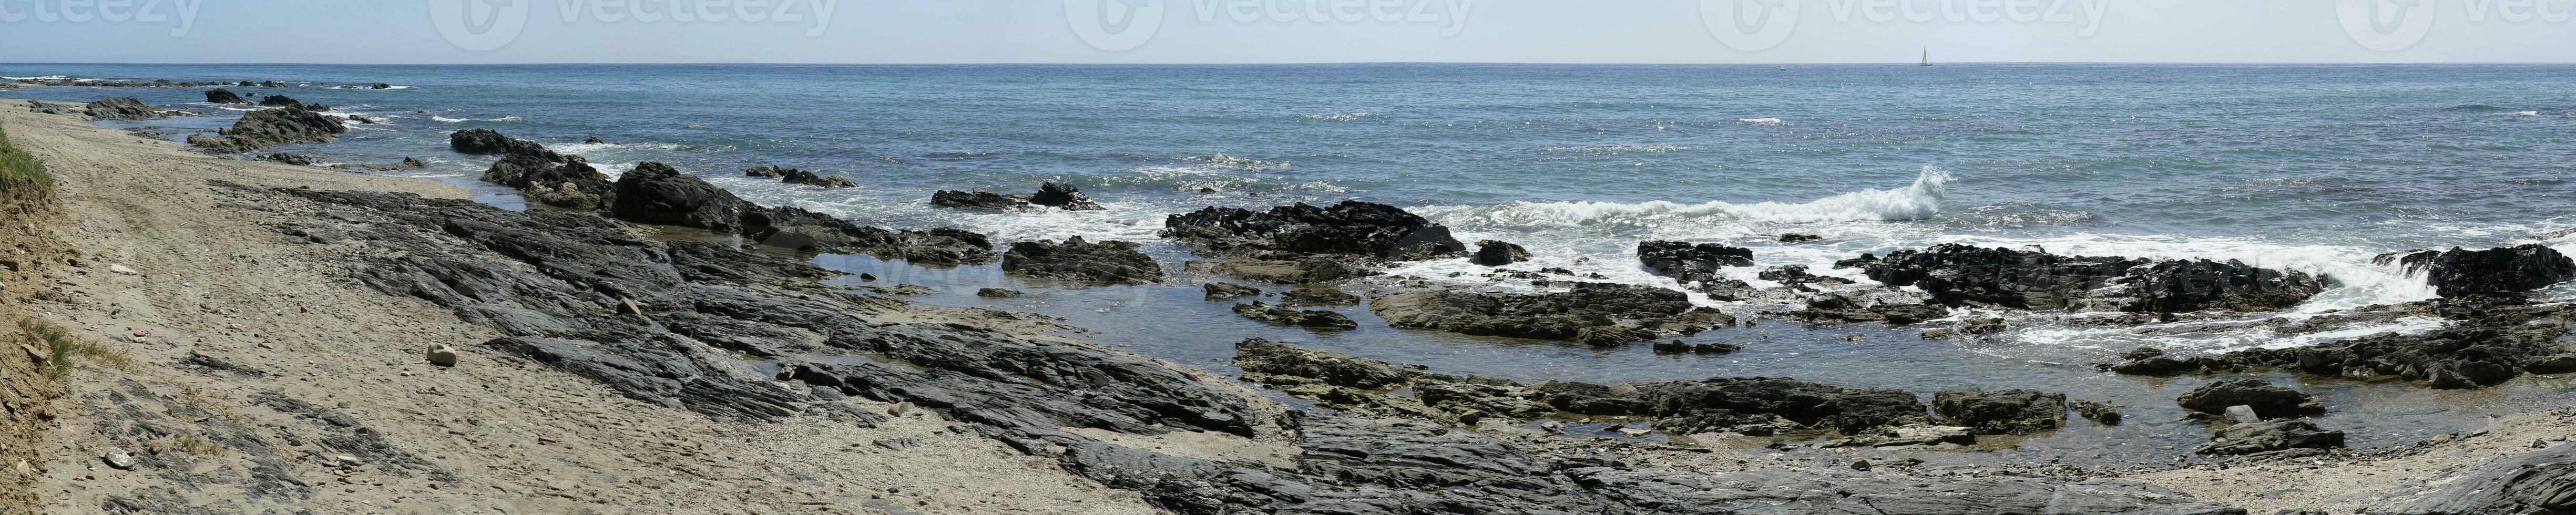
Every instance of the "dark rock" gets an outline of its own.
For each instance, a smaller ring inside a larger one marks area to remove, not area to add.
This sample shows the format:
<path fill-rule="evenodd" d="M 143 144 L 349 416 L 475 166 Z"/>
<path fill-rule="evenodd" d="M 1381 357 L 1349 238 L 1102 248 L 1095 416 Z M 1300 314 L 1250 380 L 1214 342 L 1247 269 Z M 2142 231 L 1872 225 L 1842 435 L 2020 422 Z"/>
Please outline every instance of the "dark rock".
<path fill-rule="evenodd" d="M 1344 260 L 1324 257 L 1312 257 L 1291 261 L 1256 260 L 1244 258 L 1229 258 L 1217 264 L 1217 270 L 1236 276 L 1282 284 L 1307 284 L 1331 282 L 1375 275 L 1379 273 Z"/>
<path fill-rule="evenodd" d="M 1671 277 L 1686 285 L 1718 278 L 1717 270 L 1723 267 L 1748 267 L 1754 265 L 1752 250 L 1712 243 L 1694 245 L 1686 242 L 1666 241 L 1642 241 L 1636 246 L 1640 262 L 1649 272 L 1662 276 Z"/>
<path fill-rule="evenodd" d="M 1691 305 L 1686 294 L 1669 289 L 1612 283 L 1574 283 L 1568 291 L 1537 294 L 1466 291 L 1456 289 L 1402 290 L 1372 299 L 1369 309 L 1395 327 L 1434 330 L 1474 335 L 1567 340 L 1585 336 L 1584 329 L 1618 325 L 1614 318 L 1634 320 L 1656 326 L 1656 330 L 1595 330 L 1593 344 L 1612 337 L 1643 341 L 1663 332 L 1690 334 L 1712 327 L 1732 324 L 1732 317 Z"/>
<path fill-rule="evenodd" d="M 2116 257 L 2061 256 L 2042 252 L 1943 244 L 1923 251 L 1899 251 L 1864 265 L 1868 277 L 1891 286 L 1916 286 L 1948 305 L 1988 305 L 2024 309 L 2173 313 L 2215 309 L 2246 311 L 2276 310 L 2294 305 L 2324 289 L 2324 281 L 2300 272 L 2284 272 L 2229 262 L 2135 259 Z"/>
<path fill-rule="evenodd" d="M 773 166 L 762 166 L 746 169 L 745 176 L 750 177 L 758 178 L 779 179 L 784 177 L 784 171 L 789 169 Z"/>
<path fill-rule="evenodd" d="M 262 99 L 258 105 L 268 107 L 290 107 L 310 109 L 310 108 L 293 98 L 282 95 L 269 95 Z"/>
<path fill-rule="evenodd" d="M 1038 192 L 1028 198 L 1028 202 L 1035 205 L 1055 207 L 1070 211 L 1092 211 L 1103 210 L 1107 208 L 1083 194 L 1074 186 L 1053 181 L 1048 181 L 1043 183 Z"/>
<path fill-rule="evenodd" d="M 1304 286 L 1282 293 L 1281 298 L 1283 304 L 1311 305 L 1349 305 L 1361 303 L 1361 299 L 1357 296 L 1329 286 Z"/>
<path fill-rule="evenodd" d="M 977 293 L 978 297 L 991 298 L 1008 298 L 1021 297 L 1023 293 L 1015 290 L 996 288 L 980 288 Z"/>
<path fill-rule="evenodd" d="M 2069 403 L 2075 412 L 2087 419 L 2099 424 L 2108 426 L 2121 424 L 2122 414 L 2113 406 L 2101 402 L 2085 400 L 2074 400 Z"/>
<path fill-rule="evenodd" d="M 251 104 L 252 102 L 229 90 L 219 88 L 205 91 L 206 102 L 216 104 Z"/>
<path fill-rule="evenodd" d="M 519 189 L 528 200 L 554 206 L 576 209 L 599 209 L 614 204 L 616 186 L 606 175 L 592 167 L 581 156 L 566 156 L 559 162 L 551 162 L 530 154 L 509 154 L 488 168 L 481 180 Z"/>
<path fill-rule="evenodd" d="M 393 169 L 400 170 L 425 168 L 429 165 L 421 160 L 413 157 L 406 157 Z"/>
<path fill-rule="evenodd" d="M 1465 245 L 1452 237 L 1448 229 L 1393 206 L 1355 201 L 1345 201 L 1324 209 L 1301 203 L 1258 212 L 1235 208 L 1212 207 L 1168 217 L 1163 235 L 1224 254 L 1277 259 L 1295 255 L 1320 254 L 1349 255 L 1405 261 L 1421 260 L 1457 255 L 1466 251 Z"/>
<path fill-rule="evenodd" d="M 1732 353 L 1743 349 L 1742 345 L 1723 343 L 1691 344 L 1678 340 L 1673 340 L 1666 342 L 1658 342 L 1653 347 L 1653 351 L 1659 354 L 1689 354 L 1718 355 Z"/>
<path fill-rule="evenodd" d="M 1211 282 L 1203 285 L 1206 300 L 1220 300 L 1247 297 L 1256 297 L 1264 294 L 1260 289 L 1232 283 L 1218 282 Z"/>
<path fill-rule="evenodd" d="M 2307 393 L 2274 384 L 2258 379 L 2242 379 L 2214 382 L 2194 389 L 2177 398 L 2177 402 L 2186 409 L 2211 414 L 2223 414 L 2229 406 L 2249 405 L 2266 418 L 2284 418 L 2293 416 L 2324 413 L 2324 408 Z"/>
<path fill-rule="evenodd" d="M 526 140 L 509 137 L 489 129 L 465 129 L 450 134 L 450 144 L 452 149 L 461 153 L 476 155 L 526 156 L 548 162 L 558 163 L 564 160 L 563 156 L 538 144 Z"/>
<path fill-rule="evenodd" d="M 644 162 L 621 176 L 614 185 L 608 214 L 614 218 L 641 223 L 709 229 L 731 233 L 743 229 L 743 213 L 749 204 L 728 191 L 658 162 Z"/>
<path fill-rule="evenodd" d="M 2339 431 L 2325 431 L 2306 419 L 2283 419 L 2244 424 L 2237 424 L 2218 430 L 2212 441 L 2194 447 L 2194 453 L 2208 455 L 2243 455 L 2287 451 L 2295 449 L 2331 449 L 2343 446 L 2346 433 Z"/>
<path fill-rule="evenodd" d="M 2026 434 L 2057 429 L 2065 424 L 2067 408 L 2065 395 L 2028 390 L 2010 390 L 1988 391 L 1971 389 L 1935 392 L 1933 405 L 1935 412 L 1983 434 Z"/>
<path fill-rule="evenodd" d="M 835 176 L 831 177 L 821 176 L 813 172 L 798 169 L 772 166 L 762 166 L 746 170 L 746 177 L 777 178 L 786 183 L 829 188 L 844 188 L 859 186 L 850 179 Z"/>
<path fill-rule="evenodd" d="M 1470 258 L 1471 262 L 1485 266 L 1504 266 L 1509 264 L 1529 261 L 1532 257 L 1527 250 L 1516 244 L 1493 240 L 1481 240 L 1477 243 L 1478 249 Z"/>
<path fill-rule="evenodd" d="M 2561 369 L 2559 357 L 2570 352 L 2558 339 L 2569 333 L 2566 326 L 2553 321 L 2576 317 L 2576 313 L 2559 306 L 2536 305 L 2520 298 L 2473 296 L 2422 303 L 2431 313 L 2454 321 L 2448 326 L 2422 334 L 2381 333 L 2301 348 L 2241 350 L 2221 355 L 2188 358 L 2140 357 L 2112 366 L 2109 370 L 2135 375 L 2168 375 L 2187 372 L 2214 372 L 2280 368 L 2307 373 L 2360 379 L 2393 378 L 2422 382 L 2434 388 L 2473 388 L 2500 383 L 2526 372 Z"/>
<path fill-rule="evenodd" d="M 919 264 L 983 264 L 996 260 L 990 240 L 983 234 L 951 228 L 894 231 L 851 223 L 840 219 L 790 206 L 766 207 L 747 205 L 742 215 L 742 233 L 762 245 L 801 251 L 866 254 L 885 259 L 902 259 Z"/>
<path fill-rule="evenodd" d="M 111 98 L 88 103 L 85 107 L 85 114 L 94 118 L 108 120 L 142 120 L 162 117 L 163 113 L 133 98 Z"/>
<path fill-rule="evenodd" d="M 1358 328 L 1358 324 L 1346 316 L 1335 312 L 1324 310 L 1300 310 L 1284 306 L 1272 306 L 1258 301 L 1246 303 L 1239 303 L 1233 309 L 1237 314 L 1250 319 L 1272 324 L 1296 326 L 1317 329 L 1338 329 L 1345 330 Z"/>
<path fill-rule="evenodd" d="M 942 190 L 935 193 L 929 202 L 932 206 L 966 209 L 979 209 L 999 211 L 1013 211 L 1029 209 L 1030 205 L 1026 199 L 1019 196 L 1008 195 L 979 190 L 971 192 Z"/>
<path fill-rule="evenodd" d="M 1926 299 L 1910 292 L 1887 288 L 1817 294 L 1808 298 L 1806 309 L 1784 313 L 1791 318 L 1814 324 L 1830 324 L 1846 322 L 1884 322 L 1891 325 L 1902 326 L 1948 317 L 1952 311 L 1945 306 L 1928 303 Z"/>
<path fill-rule="evenodd" d="M 220 132 L 221 139 L 193 135 L 187 140 L 190 144 L 221 152 L 245 152 L 288 143 L 317 143 L 331 141 L 348 130 L 344 124 L 332 118 L 299 108 L 287 107 L 255 111 L 246 114 L 230 128 Z"/>
<path fill-rule="evenodd" d="M 2421 273 L 2442 297 L 2513 294 L 2544 288 L 2576 278 L 2576 261 L 2545 245 L 2526 244 L 2521 246 L 2473 251 L 2456 248 L 2446 251 L 2424 251 L 2400 254 L 2395 253 L 2378 256 L 2373 262 L 2383 265 L 2396 263 L 2409 273 Z"/>
<path fill-rule="evenodd" d="M 1820 240 L 1824 238 L 1818 235 L 1797 233 L 1782 233 L 1777 238 L 1777 242 L 1784 243 L 1800 243 Z"/>
<path fill-rule="evenodd" d="M 1050 240 L 1015 242 L 1003 257 L 1002 266 L 1005 273 L 1033 277 L 1129 284 L 1147 284 L 1160 281 L 1164 276 L 1161 267 L 1148 256 L 1135 250 L 1138 244 L 1118 241 L 1087 242 L 1077 235 L 1059 244 Z"/>
<path fill-rule="evenodd" d="M 1269 384 L 1288 384 L 1315 382 L 1336 386 L 1366 389 L 1384 389 L 1401 385 L 1425 374 L 1423 366 L 1404 365 L 1309 349 L 1255 337 L 1237 343 L 1234 363 L 1247 373 L 1246 379 Z"/>
<path fill-rule="evenodd" d="M 610 142 L 599 137 L 593 136 L 585 139 L 584 143 L 589 144 L 609 144 Z"/>
<path fill-rule="evenodd" d="M 309 156 L 280 153 L 273 153 L 263 157 L 266 160 L 285 164 L 301 166 L 309 166 L 314 164 L 313 158 Z"/>

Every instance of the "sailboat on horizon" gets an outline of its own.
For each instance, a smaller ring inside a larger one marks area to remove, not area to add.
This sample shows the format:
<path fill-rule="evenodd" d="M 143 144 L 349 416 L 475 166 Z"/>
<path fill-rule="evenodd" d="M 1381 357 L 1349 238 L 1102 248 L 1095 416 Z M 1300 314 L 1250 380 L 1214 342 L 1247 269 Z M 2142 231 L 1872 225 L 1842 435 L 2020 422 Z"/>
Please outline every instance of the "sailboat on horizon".
<path fill-rule="evenodd" d="M 1933 64 L 1929 62 L 1928 51 L 1928 47 L 1923 49 L 1922 60 L 1919 66 L 1930 66 Z"/>

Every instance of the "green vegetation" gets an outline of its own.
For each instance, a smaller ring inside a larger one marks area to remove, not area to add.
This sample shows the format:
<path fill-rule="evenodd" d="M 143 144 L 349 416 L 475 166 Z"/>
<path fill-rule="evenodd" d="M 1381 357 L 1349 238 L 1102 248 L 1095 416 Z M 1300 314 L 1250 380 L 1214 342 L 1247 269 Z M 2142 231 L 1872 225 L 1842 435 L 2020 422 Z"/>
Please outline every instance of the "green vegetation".
<path fill-rule="evenodd" d="M 41 200 L 49 197 L 52 183 L 42 163 L 33 156 L 12 147 L 4 130 L 0 132 L 0 203 L 13 205 L 28 201 Z"/>
<path fill-rule="evenodd" d="M 44 343 L 48 355 L 42 364 L 48 376 L 58 379 L 77 366 L 76 361 L 90 361 L 120 369 L 130 367 L 131 361 L 126 355 L 99 344 L 78 339 L 62 328 L 42 321 L 24 321 L 19 325 L 31 336 Z"/>

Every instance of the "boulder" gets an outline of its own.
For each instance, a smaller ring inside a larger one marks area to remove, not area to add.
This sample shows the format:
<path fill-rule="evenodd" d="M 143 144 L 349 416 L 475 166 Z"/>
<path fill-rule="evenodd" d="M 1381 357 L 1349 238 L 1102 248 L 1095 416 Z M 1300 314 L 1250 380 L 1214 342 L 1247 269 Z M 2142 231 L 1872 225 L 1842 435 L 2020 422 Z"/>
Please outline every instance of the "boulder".
<path fill-rule="evenodd" d="M 1302 203 L 1275 207 L 1265 212 L 1214 206 L 1190 213 L 1171 215 L 1166 220 L 1163 235 L 1219 253 L 1276 259 L 1297 255 L 1344 255 L 1404 261 L 1414 261 L 1458 255 L 1466 251 L 1466 246 L 1451 236 L 1449 229 L 1393 206 L 1356 201 L 1346 201 L 1327 207 L 1317 207 Z"/>
<path fill-rule="evenodd" d="M 1092 211 L 1103 210 L 1107 208 L 1083 194 L 1074 186 L 1053 181 L 1047 181 L 1042 184 L 1038 192 L 1027 199 L 1029 203 L 1042 206 L 1055 207 L 1070 211 Z"/>
<path fill-rule="evenodd" d="M 251 104 L 252 102 L 231 91 L 225 89 L 218 88 L 203 92 L 207 103 L 220 104 Z"/>
<path fill-rule="evenodd" d="M 1237 314 L 1250 319 L 1272 324 L 1297 326 L 1315 329 L 1338 329 L 1345 330 L 1358 328 L 1358 324 L 1346 316 L 1332 311 L 1322 310 L 1300 310 L 1284 306 L 1273 306 L 1257 301 L 1245 303 L 1239 303 L 1233 309 Z"/>
<path fill-rule="evenodd" d="M 108 120 L 141 120 L 161 117 L 163 113 L 133 98 L 111 98 L 88 103 L 85 107 L 85 114 L 97 119 Z"/>
<path fill-rule="evenodd" d="M 1135 250 L 1138 244 L 1118 241 L 1087 242 L 1077 235 L 1060 243 L 1049 240 L 1015 242 L 1003 256 L 1002 267 L 1005 273 L 1022 276 L 1111 283 L 1148 284 L 1163 279 L 1163 269 L 1148 256 Z"/>
<path fill-rule="evenodd" d="M 2116 407 L 2102 402 L 2086 400 L 2071 400 L 2070 405 L 2073 410 L 2085 418 L 2101 425 L 2110 426 L 2120 425 L 2123 415 Z"/>
<path fill-rule="evenodd" d="M 659 162 L 644 162 L 622 175 L 614 184 L 608 214 L 613 218 L 641 223 L 699 228 L 732 233 L 744 228 L 742 217 L 748 203 L 725 190 Z"/>
<path fill-rule="evenodd" d="M 209 138 L 201 135 L 188 138 L 190 144 L 221 152 L 245 152 L 288 143 L 317 143 L 330 141 L 349 129 L 341 122 L 326 116 L 296 107 L 255 111 L 246 114 L 230 128 L 220 131 L 220 138 Z"/>
<path fill-rule="evenodd" d="M 435 365 L 450 367 L 456 366 L 460 360 L 458 354 L 452 346 L 441 343 L 431 345 L 425 354 L 426 360 Z"/>
<path fill-rule="evenodd" d="M 282 95 L 270 95 L 263 98 L 257 105 L 267 107 L 283 107 L 310 108 L 296 99 Z"/>
<path fill-rule="evenodd" d="M 2307 419 L 2282 419 L 2251 423 L 2231 425 L 2217 431 L 2212 441 L 2194 447 L 2194 453 L 2206 455 L 2243 455 L 2289 451 L 2299 449 L 2331 449 L 2344 446 L 2345 432 L 2323 430 Z"/>
<path fill-rule="evenodd" d="M 534 142 L 510 137 L 489 129 L 465 129 L 450 134 L 450 146 L 457 152 L 475 155 L 523 155 L 549 162 L 563 162 L 563 156 Z"/>
<path fill-rule="evenodd" d="M 1471 262 L 1485 266 L 1504 266 L 1514 263 L 1525 262 L 1531 260 L 1531 254 L 1524 248 L 1516 244 L 1494 240 L 1481 240 L 1476 243 L 1478 248 L 1470 258 Z"/>
<path fill-rule="evenodd" d="M 2445 251 L 2426 251 L 2387 254 L 2376 257 L 2374 262 L 2382 265 L 2395 264 L 2410 274 L 2422 274 L 2442 297 L 2513 294 L 2544 288 L 2576 278 L 2576 261 L 2545 245 L 2527 244 L 2514 247 L 2472 251 L 2456 248 Z"/>
<path fill-rule="evenodd" d="M 1891 286 L 1917 286 L 1945 305 L 1986 305 L 2022 309 L 2175 313 L 2214 309 L 2246 311 L 2275 310 L 2292 306 L 2323 290 L 2325 281 L 2300 272 L 2287 272 L 2250 266 L 2234 261 L 2133 259 L 2118 257 L 2063 256 L 2042 252 L 1946 244 L 1919 251 L 1898 251 L 1882 258 L 1844 262 L 1864 269 L 1870 278 Z"/>
<path fill-rule="evenodd" d="M 1933 406 L 1936 413 L 1973 429 L 1982 434 L 2025 434 L 2056 429 L 2065 425 L 2067 409 L 2065 395 L 2028 390 L 2009 390 L 1987 391 L 1971 387 L 1970 389 L 1935 392 Z"/>
<path fill-rule="evenodd" d="M 2177 398 L 2178 404 L 2189 410 L 2215 415 L 2224 414 L 2230 406 L 2246 405 L 2268 418 L 2285 418 L 2299 415 L 2324 413 L 2324 408 L 2307 393 L 2258 379 L 2241 379 L 2215 382 L 2191 390 Z"/>
<path fill-rule="evenodd" d="M 1686 285 L 1718 278 L 1717 270 L 1723 267 L 1748 267 L 1754 265 L 1752 250 L 1712 243 L 1696 244 L 1673 241 L 1641 241 L 1637 247 L 1639 260 L 1646 270 L 1657 275 L 1671 277 Z"/>

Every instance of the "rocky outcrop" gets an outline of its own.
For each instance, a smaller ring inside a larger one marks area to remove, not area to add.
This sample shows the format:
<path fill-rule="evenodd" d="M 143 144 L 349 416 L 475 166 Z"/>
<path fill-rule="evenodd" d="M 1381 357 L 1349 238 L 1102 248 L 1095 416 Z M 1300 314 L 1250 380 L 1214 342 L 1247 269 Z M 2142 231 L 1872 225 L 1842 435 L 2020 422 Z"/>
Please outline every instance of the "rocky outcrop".
<path fill-rule="evenodd" d="M 1733 323 L 1735 319 L 1711 309 L 1694 307 L 1683 292 L 1661 288 L 1613 283 L 1573 283 L 1566 291 L 1546 293 L 1483 292 L 1460 289 L 1410 289 L 1379 296 L 1371 301 L 1369 309 L 1395 327 L 1434 330 L 1472 335 L 1581 341 L 1598 345 L 1614 345 L 1649 340 L 1665 335 L 1688 335 Z"/>
<path fill-rule="evenodd" d="M 615 186 L 606 175 L 591 167 L 581 156 L 564 156 L 560 162 L 551 162 L 530 154 L 509 154 L 486 170 L 481 180 L 519 189 L 528 200 L 552 206 L 576 209 L 600 209 L 614 204 Z"/>
<path fill-rule="evenodd" d="M 1806 299 L 1807 306 L 1803 309 L 1784 313 L 1787 317 L 1811 324 L 1828 325 L 1850 322 L 1883 322 L 1891 325 L 1902 326 L 1948 317 L 1952 313 L 1948 307 L 1932 303 L 1922 295 L 1891 288 L 1874 288 L 1870 289 L 1813 294 Z"/>
<path fill-rule="evenodd" d="M 1137 243 L 1114 241 L 1088 242 L 1076 235 L 1059 244 L 1051 240 L 1015 242 L 1002 257 L 1002 269 L 1009 274 L 1031 277 L 1124 284 L 1148 284 L 1160 281 L 1164 274 L 1160 266 L 1149 256 L 1135 250 Z"/>
<path fill-rule="evenodd" d="M 1249 297 L 1257 297 L 1263 295 L 1263 291 L 1257 288 L 1232 283 L 1220 282 L 1203 283 L 1204 296 L 1205 300 L 1219 300 Z"/>
<path fill-rule="evenodd" d="M 2215 382 L 2190 390 L 2177 398 L 2178 405 L 2190 410 L 2214 415 L 2225 413 L 2228 407 L 2242 405 L 2251 407 L 2265 419 L 2324 413 L 2324 408 L 2307 393 L 2258 379 L 2241 379 Z"/>
<path fill-rule="evenodd" d="M 2383 265 L 2395 264 L 2411 274 L 2422 274 L 2442 297 L 2515 294 L 2552 286 L 2576 277 L 2576 261 L 2545 245 L 2526 244 L 2521 246 L 2472 251 L 2456 248 L 2445 251 L 2425 251 L 2380 255 L 2373 262 Z"/>
<path fill-rule="evenodd" d="M 1393 206 L 1356 201 L 1344 201 L 1326 208 L 1300 203 L 1258 212 L 1237 208 L 1211 207 L 1190 213 L 1167 216 L 1163 235 L 1219 254 L 1275 260 L 1288 260 L 1310 255 L 1333 255 L 1408 261 L 1460 255 L 1467 247 L 1452 236 L 1447 228 Z"/>
<path fill-rule="evenodd" d="M 2450 326 L 2421 334 L 2381 333 L 2306 347 L 2279 349 L 2251 349 L 2216 355 L 2173 357 L 2155 349 L 2142 349 L 2124 356 L 2125 360 L 2102 367 L 2121 374 L 2159 376 L 2187 373 L 2233 372 L 2272 368 L 2365 380 L 2391 378 L 2422 382 L 2434 388 L 2473 388 L 2501 383 L 2526 373 L 2576 373 L 2576 350 L 2559 341 L 2569 331 L 2565 325 L 2544 322 L 2576 316 L 2564 306 L 2534 305 L 2519 299 L 2480 296 L 2438 300 L 2427 305 L 2424 313 L 2453 320 Z"/>
<path fill-rule="evenodd" d="M 1646 270 L 1657 275 L 1673 278 L 1682 284 L 1688 285 L 1718 278 L 1717 270 L 1724 267 L 1748 267 L 1754 265 L 1752 250 L 1711 243 L 1700 244 L 1672 241 L 1641 241 L 1637 247 L 1639 260 Z"/>
<path fill-rule="evenodd" d="M 510 137 L 489 129 L 465 129 L 450 134 L 450 146 L 457 152 L 476 155 L 523 155 L 549 162 L 559 163 L 563 161 L 563 156 L 540 145 L 526 140 Z"/>
<path fill-rule="evenodd" d="M 1494 240 L 1481 240 L 1477 242 L 1477 250 L 1468 258 L 1475 264 L 1486 266 L 1505 266 L 1513 263 L 1526 262 L 1531 259 L 1531 254 L 1524 248 L 1516 244 Z"/>
<path fill-rule="evenodd" d="M 1239 303 L 1232 309 L 1239 315 L 1252 320 L 1273 324 L 1303 327 L 1313 329 L 1332 329 L 1339 330 L 1358 329 L 1358 324 L 1346 316 L 1336 312 L 1325 310 L 1301 310 L 1285 306 L 1274 306 L 1258 301 L 1244 303 Z"/>
<path fill-rule="evenodd" d="M 110 98 L 87 103 L 85 107 L 85 114 L 93 118 L 105 120 L 141 120 L 163 117 L 163 113 L 133 98 Z"/>
<path fill-rule="evenodd" d="M 1330 286 L 1318 285 L 1311 285 L 1293 289 L 1280 294 L 1282 304 L 1313 305 L 1348 305 L 1359 304 L 1362 300 L 1357 296 Z"/>
<path fill-rule="evenodd" d="M 1933 406 L 1936 413 L 1983 434 L 2026 434 L 2057 429 L 2066 423 L 2067 401 L 2063 394 L 2024 390 L 1987 391 L 1971 389 L 1935 392 Z"/>
<path fill-rule="evenodd" d="M 2216 309 L 2243 311 L 2272 311 L 2295 305 L 2324 289 L 2324 281 L 2306 274 L 2254 267 L 2233 261 L 2132 259 L 2119 257 L 2063 256 L 2041 252 L 1947 244 L 1920 251 L 1899 251 L 1880 258 L 1851 263 L 1863 267 L 1870 278 L 1891 286 L 1917 286 L 1943 304 L 1993 306 L 2021 309 L 2174 313 Z"/>
<path fill-rule="evenodd" d="M 1024 196 L 1008 195 L 981 190 L 971 191 L 940 190 L 934 193 L 930 201 L 932 206 L 962 209 L 974 209 L 998 211 L 1016 211 L 1030 209 L 1030 205 Z"/>
<path fill-rule="evenodd" d="M 1070 211 L 1095 211 L 1108 209 L 1082 193 L 1074 186 L 1053 181 L 1047 181 L 1042 184 L 1038 192 L 1027 199 L 1030 204 L 1059 208 Z"/>
<path fill-rule="evenodd" d="M 1220 261 L 1215 266 L 1216 271 L 1244 278 L 1283 284 L 1303 284 L 1322 283 L 1378 275 L 1376 271 L 1366 269 L 1349 261 L 1324 257 L 1310 257 L 1296 260 L 1279 261 L 1242 258 L 1231 258 Z"/>
<path fill-rule="evenodd" d="M 203 92 L 207 103 L 220 104 L 251 104 L 252 102 L 227 89 L 218 88 Z"/>
<path fill-rule="evenodd" d="M 996 259 L 991 242 L 984 234 L 951 228 L 894 231 L 876 227 L 859 225 L 834 217 L 790 206 L 764 207 L 746 202 L 743 208 L 740 233 L 761 245 L 807 252 L 866 254 L 885 259 L 901 259 L 920 264 L 988 264 Z"/>
<path fill-rule="evenodd" d="M 615 182 L 608 214 L 614 218 L 642 223 L 699 228 L 727 232 L 736 232 L 744 228 L 742 219 L 747 203 L 728 191 L 658 162 L 644 162 L 624 174 Z"/>
<path fill-rule="evenodd" d="M 2561 443 L 2537 451 L 2487 460 L 2441 478 L 2428 489 L 2411 487 L 2400 489 L 2365 512 L 2396 514 L 2491 515 L 2565 513 L 2576 512 L 2576 444 Z"/>
<path fill-rule="evenodd" d="M 187 138 L 190 144 L 218 152 L 239 153 L 290 143 L 317 143 L 331 141 L 348 130 L 344 124 L 330 117 L 295 107 L 258 110 L 246 114 L 230 128 L 220 131 L 220 139 L 197 135 Z"/>
<path fill-rule="evenodd" d="M 2283 419 L 2230 425 L 2217 431 L 2212 441 L 2194 447 L 2194 453 L 2208 455 L 2243 455 L 2296 453 L 2300 455 L 2321 454 L 2322 450 L 2342 447 L 2345 439 L 2344 432 L 2323 430 L 2310 421 L 2303 419 Z"/>

